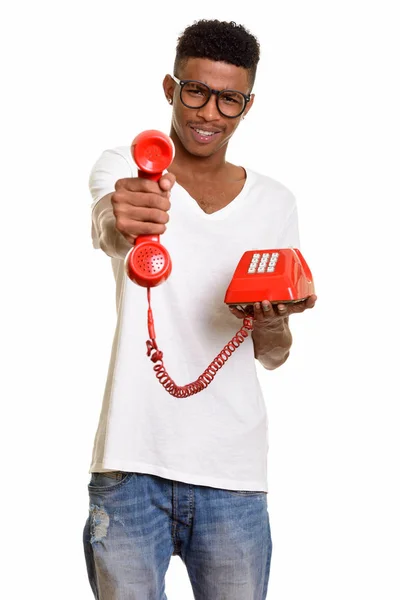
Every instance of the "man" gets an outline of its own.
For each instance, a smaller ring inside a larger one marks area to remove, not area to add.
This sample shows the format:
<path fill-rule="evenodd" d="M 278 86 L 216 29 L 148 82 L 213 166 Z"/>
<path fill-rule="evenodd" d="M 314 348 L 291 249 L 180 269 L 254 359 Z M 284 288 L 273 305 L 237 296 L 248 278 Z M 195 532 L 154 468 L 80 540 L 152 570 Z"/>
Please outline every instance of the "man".
<path fill-rule="evenodd" d="M 93 241 L 111 258 L 117 285 L 118 319 L 101 414 L 94 445 L 89 488 L 90 510 L 84 533 L 85 552 L 90 582 L 96 599 L 165 600 L 165 576 L 171 556 L 179 554 L 186 566 L 196 600 L 257 600 L 266 598 L 272 547 L 267 502 L 267 420 L 265 405 L 257 378 L 254 356 L 268 369 L 275 369 L 287 360 L 292 340 L 288 320 L 293 308 L 284 304 L 274 309 L 267 299 L 254 305 L 254 331 L 227 362 L 204 391 L 184 399 L 171 397 L 158 382 L 146 353 L 147 325 L 146 290 L 132 283 L 125 275 L 124 258 L 138 235 L 162 234 L 162 241 L 172 257 L 173 269 L 168 281 L 153 290 L 152 301 L 157 335 L 169 373 L 179 385 L 194 381 L 236 332 L 244 312 L 224 306 L 224 293 L 239 259 L 247 249 L 299 246 L 295 197 L 280 183 L 224 160 L 229 140 L 255 101 L 252 92 L 259 55 L 259 43 L 244 27 L 228 22 L 200 21 L 186 28 L 178 42 L 173 74 L 166 75 L 163 82 L 164 96 L 173 109 L 170 134 L 175 146 L 175 159 L 159 182 L 139 179 L 128 147 L 105 151 L 92 170 L 90 184 L 93 197 Z M 315 306 L 315 295 L 296 307 L 296 313 Z"/>

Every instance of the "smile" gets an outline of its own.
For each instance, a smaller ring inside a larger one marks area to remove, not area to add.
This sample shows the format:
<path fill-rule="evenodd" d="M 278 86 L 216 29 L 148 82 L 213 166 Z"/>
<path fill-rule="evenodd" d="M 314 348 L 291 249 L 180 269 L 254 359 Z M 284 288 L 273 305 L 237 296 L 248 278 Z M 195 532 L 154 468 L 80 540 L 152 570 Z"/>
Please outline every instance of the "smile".
<path fill-rule="evenodd" d="M 191 126 L 190 128 L 193 134 L 193 137 L 197 142 L 202 143 L 208 143 L 212 141 L 216 135 L 218 135 L 222 132 L 218 131 L 211 131 L 202 129 L 198 127 L 195 127 Z"/>

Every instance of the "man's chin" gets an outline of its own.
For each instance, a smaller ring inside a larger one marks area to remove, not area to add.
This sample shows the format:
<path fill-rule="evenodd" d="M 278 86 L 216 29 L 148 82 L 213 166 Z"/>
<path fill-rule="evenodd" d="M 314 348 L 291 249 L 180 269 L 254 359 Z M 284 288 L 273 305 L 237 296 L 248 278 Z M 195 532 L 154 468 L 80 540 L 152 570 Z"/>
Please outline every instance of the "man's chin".
<path fill-rule="evenodd" d="M 213 155 L 219 149 L 213 145 L 202 145 L 191 142 L 185 145 L 187 152 L 192 155 L 201 158 L 207 158 Z"/>

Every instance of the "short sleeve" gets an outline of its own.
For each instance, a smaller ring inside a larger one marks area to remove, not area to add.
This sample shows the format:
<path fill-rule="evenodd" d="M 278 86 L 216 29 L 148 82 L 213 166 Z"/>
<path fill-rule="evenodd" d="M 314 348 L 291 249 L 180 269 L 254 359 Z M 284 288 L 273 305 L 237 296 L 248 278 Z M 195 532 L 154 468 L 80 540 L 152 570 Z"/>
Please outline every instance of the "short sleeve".
<path fill-rule="evenodd" d="M 89 187 L 92 199 L 91 210 L 93 211 L 94 207 L 104 196 L 115 191 L 115 182 L 120 179 L 134 176 L 132 168 L 128 156 L 130 149 L 120 148 L 106 150 L 102 153 L 94 165 L 90 173 L 89 182 Z M 93 247 L 99 249 L 99 235 L 92 219 L 92 235 Z"/>

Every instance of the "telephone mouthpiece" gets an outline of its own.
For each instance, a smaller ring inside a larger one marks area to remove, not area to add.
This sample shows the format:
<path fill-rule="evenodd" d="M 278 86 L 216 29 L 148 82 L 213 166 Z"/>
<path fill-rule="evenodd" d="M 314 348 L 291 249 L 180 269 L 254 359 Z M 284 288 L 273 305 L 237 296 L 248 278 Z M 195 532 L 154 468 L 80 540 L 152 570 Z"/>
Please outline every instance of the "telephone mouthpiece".
<path fill-rule="evenodd" d="M 148 173 L 162 173 L 171 163 L 174 157 L 174 146 L 172 141 L 168 135 L 156 130 L 146 130 L 137 135 L 133 141 L 131 147 L 131 152 L 134 160 L 139 170 Z"/>
<path fill-rule="evenodd" d="M 141 236 L 137 238 L 135 246 L 129 251 L 125 258 L 125 269 L 128 276 L 133 282 L 143 287 L 154 287 L 162 283 L 167 280 L 171 272 L 172 268 L 171 258 L 166 248 L 157 241 L 158 236 Z"/>

